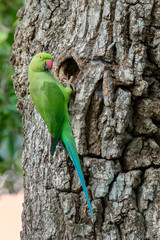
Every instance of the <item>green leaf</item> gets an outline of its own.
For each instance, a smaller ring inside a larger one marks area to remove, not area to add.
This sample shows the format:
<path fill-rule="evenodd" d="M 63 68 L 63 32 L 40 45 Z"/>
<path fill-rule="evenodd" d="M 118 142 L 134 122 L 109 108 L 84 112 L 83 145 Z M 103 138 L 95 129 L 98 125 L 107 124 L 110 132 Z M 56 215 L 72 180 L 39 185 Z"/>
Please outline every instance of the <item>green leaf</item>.
<path fill-rule="evenodd" d="M 0 44 L 1 44 L 5 41 L 6 41 L 8 37 L 8 33 L 3 31 L 3 30 L 0 29 Z"/>

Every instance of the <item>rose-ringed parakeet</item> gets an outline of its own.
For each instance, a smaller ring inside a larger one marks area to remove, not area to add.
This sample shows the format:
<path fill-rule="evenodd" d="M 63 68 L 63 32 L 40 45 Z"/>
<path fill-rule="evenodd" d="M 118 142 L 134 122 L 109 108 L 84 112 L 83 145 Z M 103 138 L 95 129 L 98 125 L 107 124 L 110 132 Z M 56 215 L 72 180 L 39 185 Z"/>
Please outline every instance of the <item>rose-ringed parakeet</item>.
<path fill-rule="evenodd" d="M 93 211 L 89 199 L 81 167 L 80 162 L 76 148 L 75 142 L 73 137 L 70 125 L 70 120 L 68 112 L 68 104 L 72 90 L 71 88 L 64 88 L 63 86 L 49 71 L 52 67 L 53 63 L 53 59 L 51 55 L 46 53 L 37 53 L 32 59 L 29 66 L 29 83 L 30 81 L 29 89 L 33 103 L 46 124 L 51 135 L 53 139 L 52 143 L 51 152 L 53 154 L 60 137 L 64 143 L 71 159 L 73 162 L 81 182 L 82 187 L 86 198 L 91 215 L 93 216 Z"/>

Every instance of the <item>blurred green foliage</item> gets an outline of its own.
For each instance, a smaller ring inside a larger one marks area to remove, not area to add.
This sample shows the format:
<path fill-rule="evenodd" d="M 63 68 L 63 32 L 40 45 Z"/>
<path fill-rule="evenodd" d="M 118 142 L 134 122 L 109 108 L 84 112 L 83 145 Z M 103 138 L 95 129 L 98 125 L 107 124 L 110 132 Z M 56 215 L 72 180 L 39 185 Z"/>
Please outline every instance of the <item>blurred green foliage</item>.
<path fill-rule="evenodd" d="M 21 117 L 16 108 L 17 98 L 14 91 L 13 84 L 11 77 L 11 75 L 15 72 L 11 66 L 9 61 L 11 53 L 11 48 L 14 41 L 14 34 L 15 28 L 18 23 L 16 16 L 17 11 L 23 6 L 23 0 L 0 0 L 0 173 L 4 173 L 8 170 L 12 170 L 19 173 L 22 173 L 21 166 L 21 148 L 22 140 L 21 129 L 22 125 L 21 121 Z"/>

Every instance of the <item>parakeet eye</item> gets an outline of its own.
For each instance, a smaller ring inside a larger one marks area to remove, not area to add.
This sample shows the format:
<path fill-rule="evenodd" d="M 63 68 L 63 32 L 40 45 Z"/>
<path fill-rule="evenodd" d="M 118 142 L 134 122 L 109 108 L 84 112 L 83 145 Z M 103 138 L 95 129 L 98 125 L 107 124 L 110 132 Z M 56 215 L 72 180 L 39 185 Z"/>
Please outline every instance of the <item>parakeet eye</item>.
<path fill-rule="evenodd" d="M 41 56 L 39 56 L 39 59 L 42 60 L 44 58 Z"/>

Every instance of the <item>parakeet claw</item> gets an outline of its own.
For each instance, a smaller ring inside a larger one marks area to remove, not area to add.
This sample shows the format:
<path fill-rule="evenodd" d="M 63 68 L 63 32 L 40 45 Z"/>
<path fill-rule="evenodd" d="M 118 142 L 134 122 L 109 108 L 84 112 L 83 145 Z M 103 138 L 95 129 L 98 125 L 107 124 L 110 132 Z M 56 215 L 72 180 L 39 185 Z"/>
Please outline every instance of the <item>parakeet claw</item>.
<path fill-rule="evenodd" d="M 73 91 L 74 93 L 75 91 L 75 86 L 72 82 L 74 78 L 75 77 L 71 76 L 67 84 L 67 87 L 71 88 Z"/>

